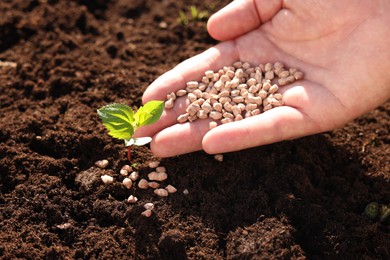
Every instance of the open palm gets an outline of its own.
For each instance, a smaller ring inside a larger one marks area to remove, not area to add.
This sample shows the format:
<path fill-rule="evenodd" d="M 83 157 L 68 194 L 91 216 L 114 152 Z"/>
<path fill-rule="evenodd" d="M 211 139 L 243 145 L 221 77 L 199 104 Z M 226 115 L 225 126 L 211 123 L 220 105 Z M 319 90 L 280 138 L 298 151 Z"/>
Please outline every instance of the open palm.
<path fill-rule="evenodd" d="M 155 99 L 163 100 L 168 93 L 183 88 L 186 82 L 192 80 L 199 80 L 204 72 L 209 69 L 216 70 L 237 60 L 247 61 L 253 65 L 269 62 L 281 61 L 289 67 L 295 67 L 305 73 L 305 79 L 281 88 L 280 92 L 284 94 L 285 106 L 273 109 L 259 115 L 220 126 L 209 131 L 208 120 L 199 120 L 191 123 L 177 124 L 175 118 L 185 110 L 186 102 L 183 97 L 177 101 L 173 110 L 166 111 L 158 123 L 140 130 L 137 135 L 148 135 L 153 136 L 151 147 L 154 154 L 163 157 L 186 153 L 202 149 L 209 153 L 218 153 L 238 150 L 326 131 L 340 126 L 386 101 L 390 96 L 390 19 L 388 15 L 390 11 L 390 2 L 385 0 L 362 1 L 338 0 L 320 1 L 292 0 L 288 1 L 246 0 L 236 0 L 211 17 L 208 24 L 209 33 L 215 38 L 223 42 L 198 55 L 183 62 L 157 79 L 145 92 L 143 102 Z"/>

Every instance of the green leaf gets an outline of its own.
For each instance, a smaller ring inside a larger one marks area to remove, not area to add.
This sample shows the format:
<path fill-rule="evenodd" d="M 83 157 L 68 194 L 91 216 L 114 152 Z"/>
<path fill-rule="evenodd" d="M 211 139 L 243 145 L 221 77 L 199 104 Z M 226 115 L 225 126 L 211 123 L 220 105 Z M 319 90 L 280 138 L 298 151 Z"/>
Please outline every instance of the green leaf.
<path fill-rule="evenodd" d="M 130 106 L 114 103 L 103 107 L 97 110 L 99 116 L 111 136 L 118 139 L 128 139 L 132 137 L 134 133 L 133 123 L 134 121 L 134 113 Z"/>
<path fill-rule="evenodd" d="M 188 24 L 188 20 L 185 13 L 183 11 L 179 11 L 179 21 L 182 25 L 186 25 Z"/>
<path fill-rule="evenodd" d="M 199 16 L 199 12 L 196 6 L 190 6 L 189 8 L 191 15 L 191 17 L 195 20 L 197 20 Z"/>
<path fill-rule="evenodd" d="M 141 106 L 135 114 L 134 117 L 135 123 L 137 127 L 139 127 L 155 123 L 161 116 L 162 113 L 164 109 L 164 102 L 162 101 L 153 100 L 148 102 L 143 106 Z"/>

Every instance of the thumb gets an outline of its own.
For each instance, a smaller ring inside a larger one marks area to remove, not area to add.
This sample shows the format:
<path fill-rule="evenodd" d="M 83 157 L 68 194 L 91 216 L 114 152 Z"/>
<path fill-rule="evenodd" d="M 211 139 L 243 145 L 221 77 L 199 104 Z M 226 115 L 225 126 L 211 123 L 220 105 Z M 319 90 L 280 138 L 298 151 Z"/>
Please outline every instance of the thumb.
<path fill-rule="evenodd" d="M 235 0 L 210 17 L 207 25 L 209 34 L 214 38 L 221 41 L 233 39 L 246 33 L 258 27 L 265 22 L 271 19 L 282 7 L 283 0 Z"/>

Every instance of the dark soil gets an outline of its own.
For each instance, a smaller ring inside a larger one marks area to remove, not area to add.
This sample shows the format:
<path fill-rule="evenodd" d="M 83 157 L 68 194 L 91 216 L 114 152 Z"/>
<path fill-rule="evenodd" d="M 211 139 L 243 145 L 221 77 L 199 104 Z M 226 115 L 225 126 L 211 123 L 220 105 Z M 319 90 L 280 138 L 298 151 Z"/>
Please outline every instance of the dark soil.
<path fill-rule="evenodd" d="M 150 190 L 124 189 L 120 182 L 119 169 L 126 163 L 126 150 L 121 142 L 108 136 L 97 116 L 96 109 L 111 102 L 120 102 L 139 107 L 143 91 L 155 78 L 181 61 L 202 51 L 215 43 L 206 32 L 206 22 L 191 19 L 187 8 L 192 4 L 212 14 L 230 1 L 197 1 L 53 0 L 2 0 L 0 4 L 0 60 L 17 63 L 16 67 L 2 64 L 0 71 L 0 259 L 133 259 L 235 259 L 268 258 L 289 259 L 301 258 L 322 259 L 390 259 L 390 232 L 389 221 L 382 223 L 367 218 L 362 214 L 369 201 L 390 204 L 390 102 L 340 129 L 323 134 L 227 154 L 223 163 L 216 162 L 211 155 L 200 152 L 162 160 L 169 173 L 169 179 L 165 183 L 178 187 L 178 193 L 160 199 Z M 147 146 L 133 150 L 133 162 L 143 178 L 150 170 L 146 164 L 154 158 Z M 155 202 L 154 214 L 149 219 L 140 215 L 145 202 Z M 118 180 L 112 185 L 103 185 L 99 176 L 104 173 L 112 174 Z M 94 162 L 106 158 L 111 163 L 105 170 L 94 168 Z M 188 14 L 188 25 L 182 25 L 178 19 L 180 9 Z M 133 193 L 141 200 L 135 205 L 129 205 L 125 199 Z M 187 188 L 188 196 L 182 193 Z"/>

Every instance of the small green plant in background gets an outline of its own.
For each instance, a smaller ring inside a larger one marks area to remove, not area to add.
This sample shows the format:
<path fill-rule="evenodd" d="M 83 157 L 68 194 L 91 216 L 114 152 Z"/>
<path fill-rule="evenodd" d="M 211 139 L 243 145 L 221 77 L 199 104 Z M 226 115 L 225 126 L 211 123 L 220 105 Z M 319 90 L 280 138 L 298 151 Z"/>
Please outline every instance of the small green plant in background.
<path fill-rule="evenodd" d="M 179 19 L 180 24 L 185 25 L 189 24 L 188 23 L 188 20 L 186 15 L 184 11 L 180 10 L 179 12 L 179 16 L 178 21 Z"/>
<path fill-rule="evenodd" d="M 381 222 L 382 223 L 386 221 L 390 216 L 390 205 L 383 205 L 376 202 L 370 202 L 366 207 L 364 211 L 364 215 L 372 220 Z"/>
<path fill-rule="evenodd" d="M 190 14 L 190 19 L 184 11 L 179 11 L 179 21 L 182 25 L 186 25 L 191 21 L 201 21 L 207 19 L 209 15 L 208 11 L 199 11 L 199 9 L 195 6 L 190 6 L 188 10 Z"/>
<path fill-rule="evenodd" d="M 136 168 L 137 168 L 139 164 L 137 163 L 133 163 L 132 162 L 131 167 Z"/>
<path fill-rule="evenodd" d="M 189 8 L 191 15 L 192 20 L 196 21 L 200 21 L 204 19 L 208 18 L 208 12 L 206 11 L 199 11 L 196 6 L 190 6 Z"/>
<path fill-rule="evenodd" d="M 130 162 L 131 147 L 132 145 L 140 146 L 148 143 L 153 139 L 150 137 L 146 137 L 134 138 L 133 135 L 138 128 L 155 123 L 160 118 L 164 108 L 164 102 L 154 100 L 148 102 L 143 106 L 142 106 L 134 113 L 133 109 L 126 105 L 118 103 L 109 104 L 97 110 L 99 116 L 107 130 L 109 135 L 115 138 L 123 140 L 128 148 L 127 157 Z"/>

